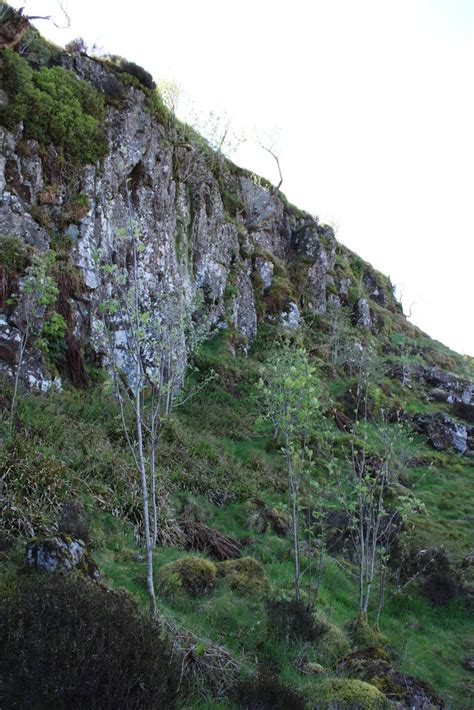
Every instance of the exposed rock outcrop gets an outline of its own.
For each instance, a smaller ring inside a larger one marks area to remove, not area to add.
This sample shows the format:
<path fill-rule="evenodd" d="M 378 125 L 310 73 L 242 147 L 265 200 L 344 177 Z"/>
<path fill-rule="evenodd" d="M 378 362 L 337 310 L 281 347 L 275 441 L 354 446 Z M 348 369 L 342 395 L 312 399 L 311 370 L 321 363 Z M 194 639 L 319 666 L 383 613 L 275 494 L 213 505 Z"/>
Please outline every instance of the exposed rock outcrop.
<path fill-rule="evenodd" d="M 64 535 L 58 535 L 53 537 L 43 538 L 34 538 L 27 543 L 26 550 L 26 560 L 29 567 L 48 573 L 70 573 L 75 570 L 82 572 L 96 581 L 100 580 L 100 574 L 97 566 L 93 561 L 83 541 L 74 539 Z"/>
<path fill-rule="evenodd" d="M 427 436 L 428 439 L 435 449 L 442 450 L 451 450 L 464 455 L 469 449 L 471 432 L 469 427 L 462 423 L 457 422 L 445 414 L 441 413 L 436 414 L 416 415 L 415 419 L 415 423 L 419 431 Z"/>
<path fill-rule="evenodd" d="M 17 237 L 41 253 L 51 248 L 54 233 L 63 235 L 70 247 L 69 263 L 77 270 L 80 287 L 66 296 L 69 310 L 67 348 L 74 348 L 76 356 L 85 346 L 97 362 L 104 356 L 99 338 L 101 302 L 110 297 L 110 287 L 100 267 L 100 262 L 127 263 L 126 240 L 120 237 L 130 223 L 139 233 L 143 247 L 139 257 L 138 272 L 143 303 L 156 313 L 183 325 L 174 347 L 182 374 L 187 358 L 185 323 L 210 331 L 226 327 L 235 337 L 235 346 L 246 350 L 257 333 L 259 301 L 267 290 L 280 288 L 273 260 L 306 259 L 304 307 L 316 313 L 325 313 L 328 294 L 336 282 L 333 272 L 337 245 L 332 229 L 289 205 L 279 192 L 198 145 L 192 145 L 178 134 L 176 127 L 151 115 L 145 90 L 124 84 L 108 65 L 79 53 L 56 55 L 54 62 L 86 82 L 105 97 L 105 138 L 108 148 L 101 162 L 69 169 L 55 146 L 41 147 L 37 141 L 27 137 L 21 121 L 13 130 L 0 129 L 0 234 Z M 22 329 L 17 309 L 10 305 L 0 316 L 0 371 L 12 377 L 19 355 L 19 341 Z M 42 354 L 29 344 L 23 368 L 23 380 L 47 390 L 52 384 L 55 376 Z M 281 301 L 282 320 L 291 329 L 298 325 L 302 303 L 290 297 Z M 367 267 L 364 278 L 371 297 L 386 305 L 394 294 L 385 294 L 375 272 Z M 126 372 L 129 367 L 123 328 L 117 318 L 114 336 L 117 360 Z M 370 310 L 366 299 L 359 304 L 361 325 L 370 328 Z M 351 278 L 345 276 L 338 285 L 345 299 Z M 256 288 L 255 274 L 259 277 L 262 288 Z"/>

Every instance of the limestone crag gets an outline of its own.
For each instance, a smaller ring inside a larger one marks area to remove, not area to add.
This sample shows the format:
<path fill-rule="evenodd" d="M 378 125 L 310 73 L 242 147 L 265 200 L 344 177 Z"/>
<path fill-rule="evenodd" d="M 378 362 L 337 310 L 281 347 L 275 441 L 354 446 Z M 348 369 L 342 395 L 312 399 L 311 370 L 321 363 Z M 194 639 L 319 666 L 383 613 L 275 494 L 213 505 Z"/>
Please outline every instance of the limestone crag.
<path fill-rule="evenodd" d="M 311 306 L 319 314 L 325 310 L 328 284 L 335 282 L 332 273 L 336 243 L 331 229 L 310 216 L 288 206 L 274 190 L 243 174 L 233 181 L 233 190 L 244 208 L 231 217 L 223 202 L 222 178 L 216 178 L 214 166 L 195 148 L 183 145 L 146 110 L 144 93 L 135 88 L 125 88 L 115 75 L 98 62 L 83 55 L 62 54 L 59 63 L 103 92 L 119 91 L 127 97 L 122 106 L 107 105 L 106 129 L 108 152 L 102 164 L 88 165 L 69 176 L 52 144 L 44 154 L 36 140 L 24 140 L 21 122 L 12 133 L 0 128 L 0 188 L 0 234 L 19 237 L 40 252 L 49 249 L 52 233 L 62 232 L 72 244 L 71 258 L 82 274 L 82 291 L 71 299 L 76 338 L 81 345 L 90 344 L 100 357 L 100 344 L 93 336 L 100 302 L 107 296 L 106 285 L 94 259 L 98 251 L 104 259 L 119 260 L 122 247 L 120 235 L 130 222 L 138 231 L 145 247 L 138 260 L 143 303 L 166 314 L 171 308 L 194 322 L 205 319 L 210 328 L 234 328 L 244 350 L 256 335 L 257 319 L 254 274 L 260 274 L 264 289 L 270 289 L 274 280 L 274 258 L 283 261 L 301 254 L 309 258 L 308 280 Z M 9 353 L 1 362 L 1 369 L 12 375 L 21 326 L 19 310 L 8 309 L 2 315 L 0 326 L 0 347 Z M 46 390 L 54 381 L 39 352 L 29 349 L 22 378 Z M 84 203 L 85 209 L 65 224 L 71 194 L 71 181 Z M 284 304 L 290 323 L 297 322 L 298 304 Z M 118 321 L 115 341 L 119 359 L 125 338 Z M 179 345 L 182 370 L 187 362 L 184 330 Z M 224 160 L 220 166 L 224 181 L 229 177 L 229 166 Z M 233 286 L 232 298 L 226 299 L 227 286 Z M 122 351 L 122 361 L 126 367 L 126 356 Z"/>

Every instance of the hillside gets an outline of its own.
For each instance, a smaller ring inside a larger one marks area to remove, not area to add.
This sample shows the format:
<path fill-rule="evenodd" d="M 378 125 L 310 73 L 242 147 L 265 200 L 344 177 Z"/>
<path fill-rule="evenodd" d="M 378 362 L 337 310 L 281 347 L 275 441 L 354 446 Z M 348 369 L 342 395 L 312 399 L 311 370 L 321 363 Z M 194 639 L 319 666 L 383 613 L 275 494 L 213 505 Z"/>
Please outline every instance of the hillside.
<path fill-rule="evenodd" d="M 406 320 L 388 279 L 337 241 L 331 228 L 289 203 L 273 185 L 228 161 L 167 109 L 147 71 L 119 57 L 95 58 L 49 45 L 33 28 L 18 29 L 19 18 L 1 5 L 0 49 L 0 414 L 0 707 L 174 708 L 471 708 L 474 704 L 473 538 L 474 428 L 474 363 L 434 341 Z M 146 537 L 138 466 L 142 433 L 146 466 L 154 455 L 156 482 L 147 489 L 158 510 L 153 558 L 158 620 L 148 620 Z M 137 427 L 136 402 L 145 421 L 159 396 L 155 430 Z M 361 608 L 361 584 L 367 594 L 367 607 Z M 295 577 L 295 558 L 300 558 L 300 578 Z"/>

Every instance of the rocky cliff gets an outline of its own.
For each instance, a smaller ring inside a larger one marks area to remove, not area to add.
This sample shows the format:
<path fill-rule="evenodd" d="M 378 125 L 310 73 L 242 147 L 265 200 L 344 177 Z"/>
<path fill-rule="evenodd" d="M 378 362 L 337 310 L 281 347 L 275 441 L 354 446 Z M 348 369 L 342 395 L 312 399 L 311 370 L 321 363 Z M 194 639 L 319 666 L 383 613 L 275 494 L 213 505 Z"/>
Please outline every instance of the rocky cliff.
<path fill-rule="evenodd" d="M 145 246 L 138 257 L 142 297 L 150 309 L 165 314 L 172 310 L 177 323 L 206 321 L 210 330 L 226 327 L 236 348 L 246 350 L 254 338 L 260 321 L 279 318 L 291 328 L 299 322 L 300 312 L 324 314 L 329 300 L 336 307 L 346 303 L 366 329 L 377 319 L 367 299 L 378 309 L 399 310 L 387 280 L 336 242 L 332 229 L 292 205 L 272 186 L 214 153 L 199 136 L 177 122 L 169 113 L 150 110 L 150 89 L 126 72 L 118 72 L 115 65 L 80 54 L 55 53 L 47 63 L 62 72 L 55 81 L 62 81 L 65 73 L 89 85 L 104 105 L 100 128 L 105 149 L 97 162 L 85 164 L 80 144 L 73 160 L 67 144 L 55 145 L 31 123 L 30 116 L 8 111 L 19 99 L 19 81 L 8 84 L 4 74 L 25 69 L 8 58 L 4 59 L 3 75 L 0 174 L 0 235 L 20 240 L 37 253 L 52 249 L 74 275 L 74 285 L 62 282 L 62 311 L 67 310 L 67 348 L 61 361 L 55 365 L 30 341 L 22 377 L 31 384 L 46 389 L 65 377 L 79 381 L 86 375 L 79 359 L 100 360 L 100 347 L 91 336 L 106 287 L 94 257 L 120 262 L 127 259 L 122 232 L 132 222 Z M 5 275 L 0 337 L 1 369 L 11 375 L 18 357 L 22 326 L 22 303 L 10 304 L 8 298 L 23 274 Z M 181 334 L 181 366 L 186 359 L 185 332 Z M 37 68 L 32 60 L 32 79 L 51 69 Z M 117 323 L 116 343 L 119 350 L 124 338 Z"/>

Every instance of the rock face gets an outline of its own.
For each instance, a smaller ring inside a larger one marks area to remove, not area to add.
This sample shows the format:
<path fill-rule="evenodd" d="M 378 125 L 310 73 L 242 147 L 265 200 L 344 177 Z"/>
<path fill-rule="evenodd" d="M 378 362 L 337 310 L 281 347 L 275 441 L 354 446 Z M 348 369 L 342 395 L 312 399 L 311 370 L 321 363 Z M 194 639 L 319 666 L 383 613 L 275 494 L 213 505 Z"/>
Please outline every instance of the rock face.
<path fill-rule="evenodd" d="M 69 573 L 77 569 L 98 582 L 100 575 L 98 568 L 92 560 L 83 541 L 73 539 L 63 535 L 46 538 L 36 538 L 28 542 L 26 548 L 26 559 L 28 566 L 47 573 Z"/>
<path fill-rule="evenodd" d="M 257 332 L 257 300 L 278 285 L 275 263 L 303 259 L 306 265 L 304 306 L 316 313 L 325 312 L 329 289 L 335 286 L 333 271 L 337 246 L 332 229 L 287 204 L 278 193 L 224 160 L 213 156 L 179 138 L 176 129 L 159 122 L 147 109 L 146 94 L 139 89 L 127 87 L 104 64 L 80 54 L 58 55 L 57 62 L 112 100 L 106 102 L 105 127 L 108 151 L 102 162 L 73 170 L 73 180 L 63 168 L 56 148 L 52 144 L 45 150 L 34 140 L 26 140 L 21 122 L 12 132 L 0 127 L 0 234 L 15 237 L 42 253 L 50 248 L 53 233 L 63 235 L 70 245 L 69 260 L 78 273 L 79 288 L 65 296 L 68 312 L 67 360 L 86 346 L 93 359 L 99 362 L 103 354 L 99 337 L 101 302 L 110 297 L 110 285 L 96 262 L 128 263 L 129 256 L 123 234 L 130 223 L 139 234 L 143 247 L 137 259 L 142 301 L 151 311 L 182 325 L 174 347 L 181 373 L 184 369 L 187 355 L 185 323 L 210 331 L 223 327 L 236 335 L 236 346 L 246 350 Z M 0 318 L 0 372 L 12 377 L 18 360 L 22 324 L 19 309 L 4 305 Z M 27 348 L 22 377 L 32 385 L 47 390 L 54 379 L 44 357 L 31 346 Z M 117 359 L 125 371 L 129 368 L 125 345 L 126 335 L 117 318 L 114 337 Z M 291 329 L 298 324 L 301 303 L 289 298 L 283 306 L 283 320 Z M 382 294 L 375 273 L 364 276 L 375 299 L 385 304 L 390 297 Z M 366 300 L 359 308 L 364 327 L 369 327 L 370 310 Z M 346 293 L 350 279 L 339 280 L 341 292 Z M 228 207 L 228 194 L 239 208 Z M 264 287 L 255 290 L 255 275 Z M 80 197 L 80 209 L 74 206 L 76 197 Z"/>

